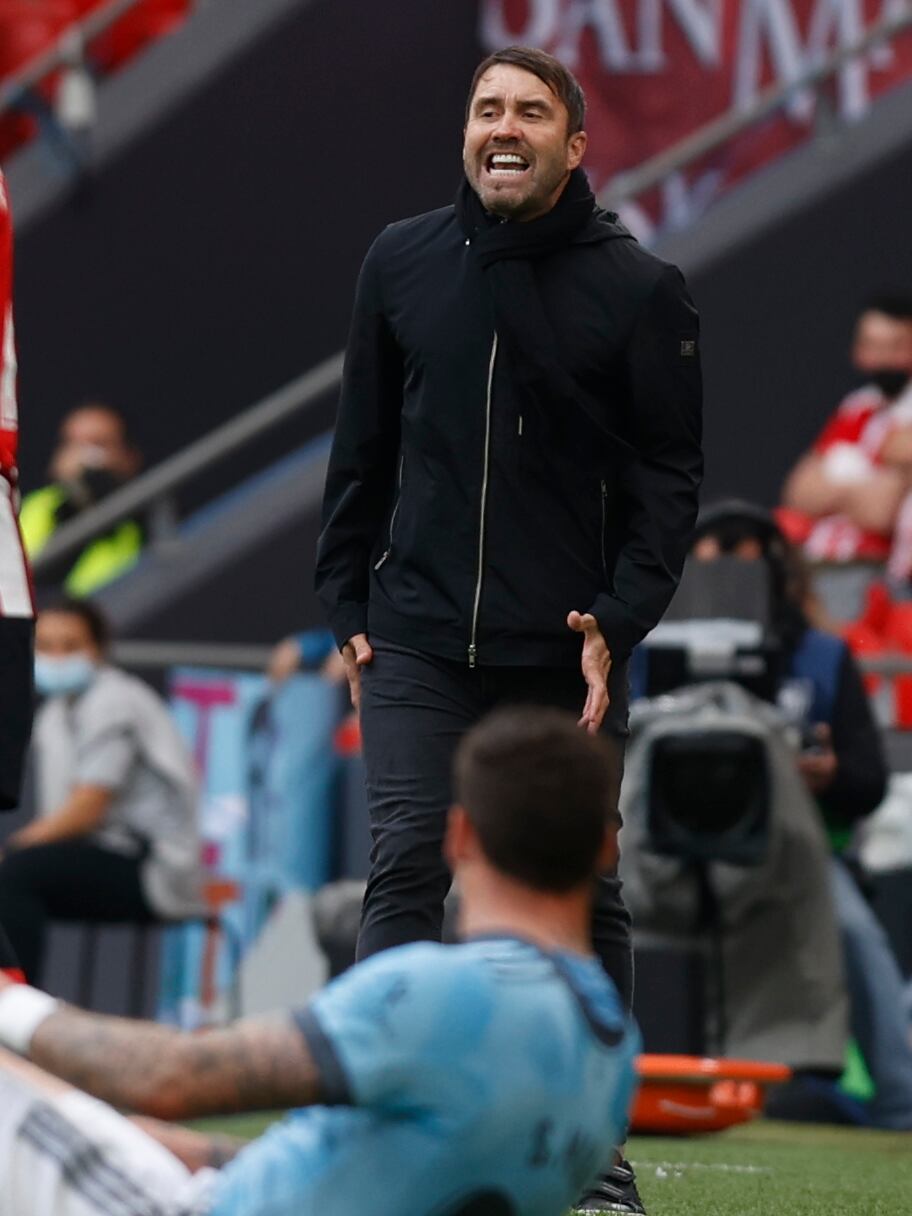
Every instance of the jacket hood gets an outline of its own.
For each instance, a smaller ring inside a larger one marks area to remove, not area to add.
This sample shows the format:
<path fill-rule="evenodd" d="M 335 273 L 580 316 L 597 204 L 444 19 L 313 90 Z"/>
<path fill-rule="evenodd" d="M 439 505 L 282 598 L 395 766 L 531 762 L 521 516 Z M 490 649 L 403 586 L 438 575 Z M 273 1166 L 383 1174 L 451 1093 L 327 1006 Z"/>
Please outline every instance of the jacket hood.
<path fill-rule="evenodd" d="M 619 219 L 617 213 L 597 207 L 589 221 L 578 235 L 573 240 L 572 244 L 595 244 L 617 239 L 624 239 L 636 242 L 636 238 L 630 231 Z"/>

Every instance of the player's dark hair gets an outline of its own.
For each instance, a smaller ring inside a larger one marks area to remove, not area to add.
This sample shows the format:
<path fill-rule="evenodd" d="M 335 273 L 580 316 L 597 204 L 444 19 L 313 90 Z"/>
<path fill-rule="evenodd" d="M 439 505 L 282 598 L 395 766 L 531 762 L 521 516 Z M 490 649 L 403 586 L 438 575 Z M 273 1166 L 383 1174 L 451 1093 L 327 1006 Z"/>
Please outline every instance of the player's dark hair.
<path fill-rule="evenodd" d="M 912 322 L 912 295 L 900 292 L 883 292 L 871 296 L 864 303 L 862 312 L 877 312 L 899 321 Z"/>
<path fill-rule="evenodd" d="M 463 739 L 455 760 L 455 797 L 474 826 L 487 859 L 501 872 L 539 890 L 567 892 L 594 878 L 607 825 L 618 820 L 616 802 L 619 784 L 618 762 L 607 740 L 581 730 L 573 716 L 560 710 L 527 707 L 498 709 L 478 723 Z"/>
<path fill-rule="evenodd" d="M 83 622 L 93 642 L 104 653 L 110 645 L 112 632 L 109 621 L 100 608 L 90 601 L 66 597 L 57 597 L 40 606 L 40 615 L 54 613 L 75 616 Z"/>
<path fill-rule="evenodd" d="M 537 48 L 521 46 L 511 46 L 491 54 L 479 64 L 472 79 L 466 107 L 466 122 L 469 117 L 472 102 L 481 78 L 492 66 L 503 64 L 518 67 L 536 76 L 562 101 L 568 112 L 568 136 L 583 130 L 585 122 L 585 100 L 582 88 L 571 72 L 556 58 Z"/>

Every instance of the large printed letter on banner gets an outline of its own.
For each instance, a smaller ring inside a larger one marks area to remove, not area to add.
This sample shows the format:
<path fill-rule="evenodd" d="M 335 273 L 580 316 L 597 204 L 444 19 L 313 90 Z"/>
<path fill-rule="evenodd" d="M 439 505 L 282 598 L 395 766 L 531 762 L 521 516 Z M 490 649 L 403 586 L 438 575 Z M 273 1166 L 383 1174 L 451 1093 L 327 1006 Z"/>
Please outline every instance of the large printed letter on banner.
<path fill-rule="evenodd" d="M 617 175 L 631 170 L 731 109 L 748 109 L 767 85 L 792 83 L 832 50 L 853 45 L 872 24 L 899 10 L 900 0 L 481 0 L 480 37 L 487 51 L 513 43 L 534 44 L 556 55 L 577 74 L 587 96 L 589 145 L 585 164 L 596 192 L 604 191 Z M 717 197 L 764 164 L 808 138 L 813 128 L 815 101 L 809 91 L 793 97 L 786 110 L 760 124 L 657 189 L 635 200 L 630 214 L 640 235 L 689 222 Z M 858 118 L 879 95 L 912 76 L 912 32 L 906 32 L 887 45 L 844 65 L 838 75 L 837 103 L 844 120 Z"/>

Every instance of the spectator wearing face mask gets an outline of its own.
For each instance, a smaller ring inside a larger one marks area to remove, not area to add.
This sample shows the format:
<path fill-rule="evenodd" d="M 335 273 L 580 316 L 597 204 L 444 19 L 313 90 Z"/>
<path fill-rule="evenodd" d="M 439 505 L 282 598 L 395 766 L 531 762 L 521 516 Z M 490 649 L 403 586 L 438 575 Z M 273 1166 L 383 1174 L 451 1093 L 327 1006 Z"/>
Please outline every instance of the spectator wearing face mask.
<path fill-rule="evenodd" d="M 858 317 L 852 347 L 852 362 L 865 384 L 844 399 L 815 442 L 790 473 L 783 490 L 781 523 L 792 541 L 803 545 L 806 555 L 819 560 L 890 559 L 892 573 L 903 579 L 912 573 L 912 549 L 903 559 L 896 549 L 905 545 L 900 536 L 903 512 L 912 527 L 912 295 L 883 295 L 870 299 Z"/>
<path fill-rule="evenodd" d="M 28 978 L 40 980 L 46 926 L 49 919 L 109 922 L 142 922 L 184 918 L 199 911 L 199 850 L 196 782 L 192 760 L 163 702 L 146 684 L 105 662 L 109 628 L 96 607 L 84 601 L 65 600 L 39 614 L 36 633 L 35 685 L 46 698 L 36 717 L 33 741 L 37 791 L 37 813 L 33 821 L 6 840 L 0 868 L 0 921 Z"/>
<path fill-rule="evenodd" d="M 27 555 L 34 560 L 59 528 L 134 478 L 142 464 L 140 454 L 129 438 L 125 419 L 119 411 L 102 403 L 91 403 L 75 409 L 64 418 L 49 469 L 51 483 L 26 495 L 22 504 L 20 520 Z M 64 588 L 69 595 L 81 597 L 90 594 L 124 572 L 137 561 L 143 547 L 144 531 L 140 521 L 127 519 L 115 526 L 109 533 L 90 542 L 80 554 L 64 559 L 61 569 L 46 573 L 42 581 Z"/>

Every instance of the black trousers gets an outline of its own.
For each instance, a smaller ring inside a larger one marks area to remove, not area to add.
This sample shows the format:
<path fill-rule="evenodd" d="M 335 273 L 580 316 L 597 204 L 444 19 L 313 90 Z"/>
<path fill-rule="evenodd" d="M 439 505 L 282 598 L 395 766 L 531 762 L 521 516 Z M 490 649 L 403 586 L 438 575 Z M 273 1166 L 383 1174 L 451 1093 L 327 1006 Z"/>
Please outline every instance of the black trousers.
<path fill-rule="evenodd" d="M 0 923 L 27 979 L 34 984 L 40 984 L 48 920 L 70 920 L 106 923 L 147 923 L 158 919 L 147 904 L 140 882 L 141 859 L 123 856 L 84 841 L 75 840 L 29 847 L 12 853 L 0 860 Z"/>
<path fill-rule="evenodd" d="M 373 639 L 374 660 L 362 670 L 361 724 L 372 841 L 371 866 L 364 903 L 358 945 L 359 959 L 393 946 L 419 940 L 440 940 L 444 902 L 452 880 L 441 851 L 451 793 L 451 774 L 454 752 L 463 734 L 490 709 L 503 704 L 541 704 L 581 713 L 586 698 L 586 686 L 579 669 L 517 667 L 475 668 Z M 594 947 L 628 1008 L 632 999 L 633 975 L 629 917 L 621 898 L 621 883 L 616 877 L 604 877 L 597 884 L 593 922 Z M 618 690 L 612 695 L 613 715 L 603 728 L 623 756 L 625 695 Z"/>

